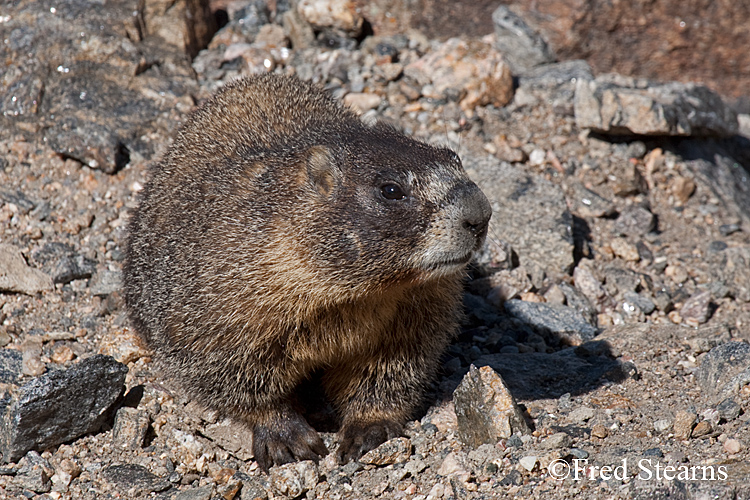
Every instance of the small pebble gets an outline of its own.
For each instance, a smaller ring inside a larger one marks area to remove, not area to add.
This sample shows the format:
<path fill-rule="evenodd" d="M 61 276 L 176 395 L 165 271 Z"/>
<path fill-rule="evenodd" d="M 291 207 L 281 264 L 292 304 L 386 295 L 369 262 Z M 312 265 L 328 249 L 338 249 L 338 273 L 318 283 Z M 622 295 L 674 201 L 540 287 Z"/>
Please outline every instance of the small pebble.
<path fill-rule="evenodd" d="M 672 427 L 672 422 L 669 420 L 665 419 L 662 419 L 655 421 L 653 425 L 656 432 L 661 433 L 667 431 Z"/>
<path fill-rule="evenodd" d="M 595 413 L 593 409 L 586 407 L 578 407 L 572 411 L 568 416 L 568 419 L 573 422 L 584 422 L 594 417 Z"/>
<path fill-rule="evenodd" d="M 695 413 L 685 411 L 677 412 L 673 425 L 675 438 L 679 440 L 686 440 L 690 438 L 697 416 Z"/>
<path fill-rule="evenodd" d="M 541 442 L 541 446 L 546 449 L 556 449 L 565 448 L 569 447 L 571 443 L 571 439 L 569 435 L 564 432 L 559 432 L 550 436 Z"/>
<path fill-rule="evenodd" d="M 519 460 L 519 464 L 525 469 L 530 472 L 533 470 L 537 463 L 537 457 L 535 456 L 525 456 Z"/>
<path fill-rule="evenodd" d="M 706 322 L 710 316 L 711 295 L 710 291 L 701 291 L 690 297 L 684 304 L 680 311 L 680 315 L 685 323 L 691 326 L 697 326 Z"/>
<path fill-rule="evenodd" d="M 705 436 L 709 434 L 713 431 L 713 427 L 710 421 L 704 420 L 700 422 L 693 428 L 691 436 L 694 438 L 697 438 Z"/>
<path fill-rule="evenodd" d="M 720 417 L 726 421 L 731 421 L 735 419 L 739 416 L 741 411 L 741 407 L 731 398 L 727 398 L 720 403 L 716 408 L 719 413 Z"/>
<path fill-rule="evenodd" d="M 598 438 L 602 439 L 606 438 L 609 434 L 608 430 L 604 425 L 600 424 L 596 424 L 592 427 L 591 434 L 592 436 Z"/>
<path fill-rule="evenodd" d="M 736 454 L 740 452 L 743 448 L 742 444 L 739 440 L 735 439 L 728 439 L 723 443 L 723 447 L 727 453 L 732 454 Z"/>

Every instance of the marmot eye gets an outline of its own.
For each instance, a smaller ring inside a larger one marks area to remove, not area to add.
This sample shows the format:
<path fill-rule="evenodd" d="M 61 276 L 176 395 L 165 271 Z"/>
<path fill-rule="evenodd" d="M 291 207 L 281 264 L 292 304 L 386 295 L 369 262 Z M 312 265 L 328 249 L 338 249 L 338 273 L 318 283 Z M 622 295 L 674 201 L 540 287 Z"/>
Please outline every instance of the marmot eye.
<path fill-rule="evenodd" d="M 403 200 L 406 196 L 406 195 L 400 186 L 392 183 L 388 183 L 381 186 L 381 192 L 384 198 L 391 200 Z"/>

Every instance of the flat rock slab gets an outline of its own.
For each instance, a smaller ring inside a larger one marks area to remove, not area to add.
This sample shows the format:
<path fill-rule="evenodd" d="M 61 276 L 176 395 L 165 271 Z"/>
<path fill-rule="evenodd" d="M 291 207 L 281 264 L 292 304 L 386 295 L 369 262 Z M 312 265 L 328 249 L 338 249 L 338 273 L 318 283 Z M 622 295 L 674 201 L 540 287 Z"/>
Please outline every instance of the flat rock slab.
<path fill-rule="evenodd" d="M 32 295 L 42 291 L 52 290 L 54 286 L 52 278 L 40 270 L 29 267 L 22 255 L 20 250 L 12 245 L 6 244 L 0 244 L 0 291 L 21 293 Z"/>
<path fill-rule="evenodd" d="M 736 113 L 722 101 L 721 97 L 706 87 L 697 84 L 672 82 L 659 85 L 617 75 L 603 75 L 592 81 L 577 81 L 574 108 L 578 128 L 587 128 L 600 133 L 616 135 L 681 136 L 712 136 L 729 137 L 738 133 L 739 127 Z"/>
<path fill-rule="evenodd" d="M 123 391 L 127 367 L 108 356 L 98 355 L 86 359 L 66 370 L 54 371 L 33 379 L 11 392 L 10 398 L 4 401 L 3 416 L 0 428 L 0 448 L 5 462 L 15 462 L 31 449 L 42 450 L 71 440 L 88 433 L 97 431 L 108 416 L 109 411 Z"/>
<path fill-rule="evenodd" d="M 474 157 L 468 156 L 463 159 L 465 170 L 484 192 L 493 207 L 487 240 L 504 240 L 517 252 L 521 265 L 531 265 L 565 275 L 572 267 L 574 262 L 573 254 L 572 220 L 563 191 L 559 187 L 539 176 L 526 173 L 492 157 Z"/>
<path fill-rule="evenodd" d="M 542 303 L 527 302 L 519 300 L 511 300 L 504 303 L 505 311 L 511 316 L 522 321 L 546 336 L 557 337 L 563 344 L 572 345 L 579 345 L 584 342 L 592 340 L 598 333 L 598 329 L 588 323 L 576 309 L 562 305 Z"/>
<path fill-rule="evenodd" d="M 121 465 L 113 465 L 103 470 L 102 475 L 106 480 L 117 485 L 119 489 L 127 492 L 132 493 L 133 497 L 146 494 L 163 491 L 171 487 L 171 483 L 169 481 L 162 479 L 150 472 L 143 466 L 132 464 L 123 464 Z"/>

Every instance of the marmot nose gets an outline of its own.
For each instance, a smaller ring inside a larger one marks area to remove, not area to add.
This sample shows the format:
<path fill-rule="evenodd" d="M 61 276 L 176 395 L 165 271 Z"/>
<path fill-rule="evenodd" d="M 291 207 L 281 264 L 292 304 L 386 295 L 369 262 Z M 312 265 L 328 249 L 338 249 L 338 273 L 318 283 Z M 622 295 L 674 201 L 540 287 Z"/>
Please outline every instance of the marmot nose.
<path fill-rule="evenodd" d="M 483 239 L 486 235 L 490 218 L 492 214 L 492 209 L 490 204 L 486 197 L 476 185 L 471 184 L 467 190 L 463 215 L 462 227 L 472 233 L 476 238 Z"/>

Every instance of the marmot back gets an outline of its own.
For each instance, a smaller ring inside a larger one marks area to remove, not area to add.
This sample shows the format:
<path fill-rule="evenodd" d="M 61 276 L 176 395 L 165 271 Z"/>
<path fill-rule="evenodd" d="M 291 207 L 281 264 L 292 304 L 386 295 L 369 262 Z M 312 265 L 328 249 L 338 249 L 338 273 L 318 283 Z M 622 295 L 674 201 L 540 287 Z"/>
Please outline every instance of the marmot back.
<path fill-rule="evenodd" d="M 263 75 L 230 83 L 190 116 L 162 160 L 152 168 L 137 209 L 131 217 L 124 273 L 126 302 L 131 320 L 166 371 L 200 402 L 253 427 L 253 450 L 261 468 L 298 459 L 315 459 L 328 452 L 321 439 L 300 414 L 293 393 L 313 372 L 321 372 L 324 389 L 340 415 L 338 458 L 344 462 L 399 434 L 437 368 L 440 355 L 458 328 L 464 267 L 484 239 L 491 212 L 487 199 L 466 175 L 455 152 L 417 142 L 384 125 L 367 126 L 316 86 L 291 77 Z"/>

